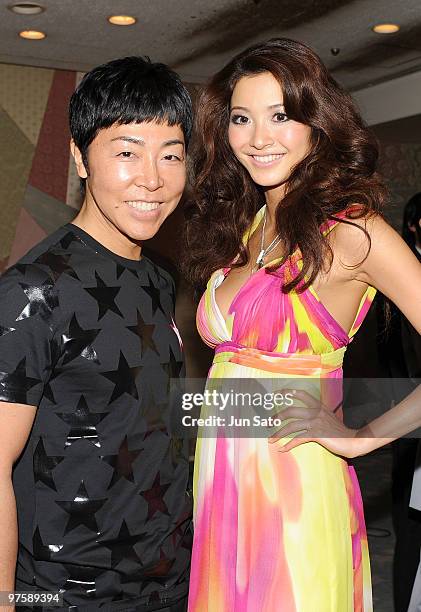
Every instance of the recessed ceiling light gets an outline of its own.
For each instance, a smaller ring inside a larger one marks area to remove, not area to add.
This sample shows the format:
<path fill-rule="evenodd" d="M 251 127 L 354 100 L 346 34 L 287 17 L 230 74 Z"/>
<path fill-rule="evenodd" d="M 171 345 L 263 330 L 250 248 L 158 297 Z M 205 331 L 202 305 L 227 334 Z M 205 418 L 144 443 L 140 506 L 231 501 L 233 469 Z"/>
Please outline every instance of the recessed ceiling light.
<path fill-rule="evenodd" d="M 380 34 L 390 34 L 398 32 L 400 30 L 400 26 L 396 24 L 390 23 L 380 23 L 382 24 L 377 24 L 371 28 L 373 31 Z"/>
<path fill-rule="evenodd" d="M 25 39 L 34 40 L 41 40 L 47 37 L 45 33 L 41 31 L 31 30 L 25 30 L 20 32 L 19 31 L 19 36 Z"/>
<path fill-rule="evenodd" d="M 25 15 L 33 15 L 41 13 L 45 11 L 45 7 L 35 3 L 29 2 L 24 2 L 15 4 L 8 6 L 8 9 L 15 13 Z"/>
<path fill-rule="evenodd" d="M 108 18 L 108 20 L 112 25 L 127 26 L 135 24 L 137 20 L 135 17 L 128 15 L 113 15 Z"/>

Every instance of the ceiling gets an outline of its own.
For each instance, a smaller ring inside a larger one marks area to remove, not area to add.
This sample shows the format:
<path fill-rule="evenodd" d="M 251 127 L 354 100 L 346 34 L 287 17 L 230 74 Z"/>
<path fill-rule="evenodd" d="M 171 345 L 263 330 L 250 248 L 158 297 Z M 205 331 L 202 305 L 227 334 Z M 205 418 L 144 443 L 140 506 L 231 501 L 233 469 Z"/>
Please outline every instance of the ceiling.
<path fill-rule="evenodd" d="M 6 8 L 14 0 L 0 0 L 0 62 L 86 71 L 96 65 L 117 57 L 134 54 L 147 54 L 154 60 L 167 63 L 177 70 L 186 82 L 202 83 L 237 52 L 255 42 L 276 36 L 285 36 L 306 42 L 318 52 L 337 80 L 353 91 L 421 69 L 421 0 L 212 0 L 72 0 L 39 0 L 47 11 L 37 16 L 16 15 Z M 131 14 L 139 20 L 134 26 L 120 27 L 109 25 L 106 19 L 110 14 Z M 399 23 L 401 31 L 392 35 L 379 35 L 372 32 L 371 25 L 385 21 Z M 26 41 L 16 35 L 23 29 L 41 29 L 47 33 L 47 38 L 41 41 Z M 341 49 L 336 57 L 329 51 L 335 47 Z"/>

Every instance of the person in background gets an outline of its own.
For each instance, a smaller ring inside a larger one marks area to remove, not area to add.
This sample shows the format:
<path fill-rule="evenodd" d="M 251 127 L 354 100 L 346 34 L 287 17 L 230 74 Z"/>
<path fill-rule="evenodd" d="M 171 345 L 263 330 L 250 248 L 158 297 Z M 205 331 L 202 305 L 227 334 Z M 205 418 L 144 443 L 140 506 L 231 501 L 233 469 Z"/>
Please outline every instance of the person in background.
<path fill-rule="evenodd" d="M 36 246 L 0 278 L 0 591 L 58 592 L 64 600 L 59 610 L 113 610 L 182 612 L 186 609 L 191 550 L 191 497 L 188 490 L 188 441 L 173 436 L 168 425 L 171 418 L 168 393 L 169 379 L 184 376 L 182 346 L 174 319 L 174 283 L 170 275 L 142 254 L 143 242 L 155 235 L 165 219 L 174 211 L 182 195 L 186 178 L 186 150 L 192 126 L 191 98 L 177 75 L 164 65 L 131 56 L 101 65 L 85 75 L 70 101 L 71 149 L 85 192 L 82 208 L 76 218 Z"/>
<path fill-rule="evenodd" d="M 402 234 L 404 239 L 420 262 L 421 262 L 421 193 L 416 193 L 408 202 L 405 208 L 404 214 Z M 408 320 L 404 318 L 402 325 L 402 335 L 403 345 L 408 373 L 411 378 L 417 379 L 421 378 L 421 343 L 420 336 Z"/>
<path fill-rule="evenodd" d="M 421 456 L 419 440 L 415 438 L 397 440 L 394 444 L 394 470 L 393 475 L 394 523 L 396 539 L 394 566 L 395 612 L 421 612 L 421 570 L 419 566 L 421 543 Z M 401 337 L 404 362 L 408 376 L 415 383 L 421 380 L 421 337 L 411 323 L 401 315 Z M 404 210 L 402 236 L 421 263 L 421 193 L 417 193 L 407 203 Z"/>

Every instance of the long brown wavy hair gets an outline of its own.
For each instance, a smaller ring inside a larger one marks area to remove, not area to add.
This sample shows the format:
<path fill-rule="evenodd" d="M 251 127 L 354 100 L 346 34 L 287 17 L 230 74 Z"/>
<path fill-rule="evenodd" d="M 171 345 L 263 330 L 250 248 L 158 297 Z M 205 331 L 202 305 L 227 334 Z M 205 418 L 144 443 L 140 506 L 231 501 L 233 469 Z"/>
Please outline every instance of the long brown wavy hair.
<path fill-rule="evenodd" d="M 186 207 L 186 243 L 183 265 L 185 276 L 198 288 L 202 288 L 215 270 L 231 264 L 238 254 L 235 267 L 245 266 L 249 259 L 248 247 L 242 243 L 243 234 L 250 226 L 256 212 L 265 202 L 263 189 L 254 183 L 247 171 L 233 154 L 228 141 L 228 132 L 231 97 L 236 83 L 243 77 L 270 72 L 282 86 L 286 116 L 311 127 L 310 150 L 306 157 L 294 167 L 285 185 L 285 195 L 276 211 L 277 233 L 281 235 L 285 258 L 291 256 L 298 246 L 302 255 L 303 265 L 299 274 L 283 287 L 284 292 L 305 290 L 325 266 L 332 263 L 333 253 L 319 226 L 356 202 L 359 207 L 339 222 L 353 224 L 352 219 L 366 217 L 380 212 L 386 192 L 376 171 L 378 148 L 375 137 L 364 124 L 349 94 L 342 89 L 330 75 L 318 56 L 303 43 L 284 38 L 276 38 L 249 48 L 232 59 L 210 82 L 200 95 L 197 106 L 195 144 L 193 155 L 193 191 L 191 201 Z M 366 235 L 368 242 L 367 255 L 370 248 L 370 238 L 364 227 L 359 226 Z M 271 273 L 276 267 L 266 269 Z"/>

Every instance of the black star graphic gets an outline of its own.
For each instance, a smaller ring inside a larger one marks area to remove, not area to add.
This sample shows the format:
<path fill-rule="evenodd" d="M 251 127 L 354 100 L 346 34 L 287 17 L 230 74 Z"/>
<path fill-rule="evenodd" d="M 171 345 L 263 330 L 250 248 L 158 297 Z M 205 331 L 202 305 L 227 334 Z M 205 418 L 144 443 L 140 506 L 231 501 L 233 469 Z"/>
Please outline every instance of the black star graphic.
<path fill-rule="evenodd" d="M 57 553 L 63 548 L 63 544 L 53 544 L 45 545 L 42 540 L 39 529 L 39 527 L 37 527 L 34 533 L 33 538 L 33 551 L 36 558 L 48 561 L 51 561 L 51 556 L 56 553 Z"/>
<path fill-rule="evenodd" d="M 56 376 L 52 376 L 45 385 L 44 388 L 43 392 L 43 396 L 47 398 L 51 403 L 56 404 L 55 398 L 54 395 L 52 388 L 51 383 L 55 380 Z"/>
<path fill-rule="evenodd" d="M 175 562 L 175 559 L 168 559 L 165 555 L 162 548 L 160 548 L 160 560 L 151 567 L 146 570 L 142 571 L 142 578 L 147 577 L 151 579 L 151 581 L 158 583 L 163 584 L 168 581 L 168 575 L 171 569 Z"/>
<path fill-rule="evenodd" d="M 170 293 L 171 299 L 173 306 L 173 310 L 175 310 L 176 298 L 175 284 L 174 286 L 172 283 L 171 287 L 171 291 Z"/>
<path fill-rule="evenodd" d="M 156 283 L 160 284 L 159 283 L 161 278 L 161 275 L 159 269 L 155 263 L 153 263 L 152 268 L 153 272 L 155 276 Z"/>
<path fill-rule="evenodd" d="M 97 283 L 97 287 L 88 288 L 84 288 L 95 300 L 97 302 L 99 311 L 98 318 L 98 322 L 110 310 L 121 317 L 123 316 L 117 305 L 115 303 L 115 299 L 121 288 L 121 287 L 108 287 L 95 271 L 95 276 Z"/>
<path fill-rule="evenodd" d="M 177 359 L 170 345 L 169 350 L 169 362 L 166 364 L 162 364 L 162 366 L 165 371 L 170 379 L 173 378 L 180 378 L 180 374 L 183 368 L 184 364 L 183 359 Z"/>
<path fill-rule="evenodd" d="M 26 368 L 26 357 L 24 357 L 17 365 L 14 371 L 10 373 L 2 372 L 0 370 L 0 395 L 5 398 L 9 396 L 18 397 L 19 399 L 19 403 L 27 403 L 27 394 L 30 389 L 41 382 L 40 380 L 28 376 Z"/>
<path fill-rule="evenodd" d="M 114 568 L 123 560 L 132 562 L 138 565 L 142 565 L 141 560 L 134 548 L 137 543 L 143 540 L 147 534 L 146 532 L 136 535 L 130 534 L 126 522 L 123 520 L 118 534 L 114 540 L 97 540 L 97 542 L 111 551 L 111 567 Z"/>
<path fill-rule="evenodd" d="M 55 369 L 50 368 L 50 375 L 45 384 L 43 392 L 43 396 L 47 398 L 51 403 L 56 404 L 56 403 L 53 391 L 52 384 L 59 376 L 60 372 L 59 368 Z M 59 359 L 61 355 L 62 348 L 61 347 L 61 338 L 53 337 L 50 342 L 51 350 L 51 364 L 55 364 Z"/>
<path fill-rule="evenodd" d="M 120 351 L 119 363 L 117 369 L 100 374 L 112 382 L 113 382 L 115 386 L 111 397 L 108 403 L 111 403 L 125 393 L 130 394 L 134 399 L 139 399 L 136 383 L 136 376 L 141 370 L 143 366 L 138 366 L 130 368 L 122 352 Z"/>
<path fill-rule="evenodd" d="M 70 323 L 68 333 L 62 335 L 62 345 L 64 349 L 64 356 L 62 366 L 80 356 L 97 364 L 100 363 L 96 352 L 92 345 L 101 330 L 102 329 L 93 329 L 85 330 L 80 327 L 75 314 L 74 314 Z"/>
<path fill-rule="evenodd" d="M 153 335 L 156 325 L 150 324 L 146 324 L 139 310 L 137 312 L 137 321 L 136 325 L 132 326 L 127 326 L 127 329 L 132 332 L 137 336 L 141 338 L 141 357 L 143 357 L 145 350 L 148 348 L 153 351 L 159 356 L 159 352 L 153 339 Z"/>
<path fill-rule="evenodd" d="M 133 467 L 133 463 L 142 451 L 144 449 L 136 450 L 129 450 L 128 445 L 128 439 L 126 435 L 119 449 L 118 454 L 103 456 L 101 456 L 101 459 L 110 465 L 114 470 L 112 478 L 108 488 L 109 489 L 118 481 L 123 477 L 132 482 L 134 482 Z"/>
<path fill-rule="evenodd" d="M 47 251 L 37 258 L 35 263 L 47 266 L 49 275 L 56 283 L 60 277 L 65 274 L 77 280 L 80 280 L 76 273 L 75 269 L 68 263 L 73 254 L 69 253 L 60 254 L 56 253 L 52 253 Z"/>
<path fill-rule="evenodd" d="M 75 411 L 70 413 L 56 413 L 58 417 L 71 427 L 65 443 L 65 447 L 69 446 L 78 440 L 85 439 L 91 442 L 97 447 L 101 447 L 96 426 L 109 414 L 108 412 L 100 413 L 96 413 L 90 412 L 86 400 L 82 394 Z"/>
<path fill-rule="evenodd" d="M 191 524 L 191 517 L 190 512 L 184 514 L 178 521 L 172 533 L 171 534 L 173 546 L 175 547 L 178 539 L 179 543 L 182 539 L 184 544 L 187 539 L 191 547 L 192 532 L 190 528 Z M 185 545 L 182 546 L 186 548 Z"/>
<path fill-rule="evenodd" d="M 103 568 L 83 566 L 79 565 L 63 564 L 63 566 L 67 572 L 68 576 L 65 582 L 60 585 L 59 593 L 64 593 L 69 590 L 71 590 L 72 595 L 82 595 L 89 598 L 94 598 L 96 591 L 96 579 L 105 572 Z"/>
<path fill-rule="evenodd" d="M 42 482 L 50 488 L 57 491 L 53 477 L 52 472 L 57 465 L 62 462 L 65 456 L 48 456 L 46 453 L 42 437 L 41 436 L 34 451 L 33 464 L 35 479 L 35 483 Z"/>
<path fill-rule="evenodd" d="M 162 307 L 160 299 L 161 292 L 153 283 L 148 273 L 148 278 L 149 282 L 148 286 L 142 286 L 142 289 L 148 294 L 151 299 L 152 313 L 154 316 L 158 308 L 160 309 L 162 313 L 166 316 L 166 314 Z"/>
<path fill-rule="evenodd" d="M 168 509 L 163 499 L 165 493 L 170 486 L 170 484 L 162 485 L 160 483 L 160 476 L 159 472 L 158 472 L 154 481 L 151 488 L 140 493 L 148 503 L 148 513 L 147 520 L 149 520 L 153 517 L 155 513 L 159 511 L 165 514 L 169 515 Z"/>
<path fill-rule="evenodd" d="M 61 247 L 65 250 L 67 250 L 72 242 L 80 242 L 80 240 L 73 232 L 69 232 L 62 237 L 59 243 Z"/>
<path fill-rule="evenodd" d="M 154 590 L 150 595 L 148 601 L 148 605 L 150 605 L 160 603 L 162 604 L 164 602 L 161 600 L 161 596 L 159 592 L 160 591 Z"/>
<path fill-rule="evenodd" d="M 16 263 L 15 265 L 14 263 L 13 269 L 15 269 L 19 271 L 22 276 L 24 276 L 26 275 L 26 271 L 32 267 L 34 265 L 32 264 L 26 264 Z"/>
<path fill-rule="evenodd" d="M 54 502 L 70 515 L 64 532 L 64 535 L 76 528 L 80 526 L 85 526 L 86 528 L 99 534 L 98 526 L 94 514 L 99 511 L 106 502 L 108 498 L 102 499 L 91 499 L 89 498 L 83 479 L 73 500 L 64 500 L 56 501 Z"/>
<path fill-rule="evenodd" d="M 125 267 L 119 264 L 117 264 L 116 269 L 116 275 L 117 281 L 125 271 L 132 273 L 134 277 L 135 275 L 136 280 L 140 280 L 139 279 L 136 269 L 129 267 Z"/>
<path fill-rule="evenodd" d="M 23 320 L 36 315 L 39 315 L 41 319 L 47 322 L 50 320 L 52 311 L 58 306 L 58 298 L 53 292 L 53 287 L 50 279 L 43 282 L 42 286 L 36 285 L 29 285 L 25 283 L 19 283 L 29 301 L 16 320 L 17 321 Z"/>
<path fill-rule="evenodd" d="M 0 337 L 2 337 L 14 331 L 16 331 L 16 328 L 10 327 L 4 327 L 0 325 Z"/>

